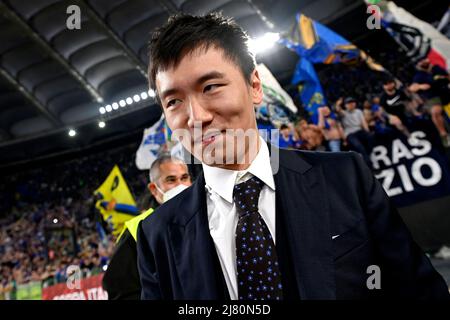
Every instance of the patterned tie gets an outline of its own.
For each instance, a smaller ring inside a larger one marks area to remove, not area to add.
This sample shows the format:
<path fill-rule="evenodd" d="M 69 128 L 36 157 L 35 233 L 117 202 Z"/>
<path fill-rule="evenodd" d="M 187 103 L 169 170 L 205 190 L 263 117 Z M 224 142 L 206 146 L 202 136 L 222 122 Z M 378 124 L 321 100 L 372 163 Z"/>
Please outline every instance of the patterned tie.
<path fill-rule="evenodd" d="M 236 256 L 237 270 L 238 290 L 239 300 L 281 300 L 283 297 L 282 291 L 281 276 L 279 268 L 277 255 L 273 239 L 267 226 L 258 211 L 258 201 L 261 190 L 263 186 L 263 182 L 256 177 L 253 177 L 247 181 L 234 186 L 233 197 L 239 217 L 236 232 Z"/>

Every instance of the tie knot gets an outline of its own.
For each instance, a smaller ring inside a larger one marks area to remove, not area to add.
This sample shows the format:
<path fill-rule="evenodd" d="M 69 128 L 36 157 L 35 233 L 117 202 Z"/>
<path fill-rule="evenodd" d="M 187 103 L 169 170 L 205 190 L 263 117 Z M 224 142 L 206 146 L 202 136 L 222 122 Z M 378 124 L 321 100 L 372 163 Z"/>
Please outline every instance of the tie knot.
<path fill-rule="evenodd" d="M 251 212 L 258 212 L 258 204 L 259 196 L 264 184 L 261 180 L 254 176 L 246 181 L 242 183 L 238 184 L 234 186 L 233 195 L 233 199 L 236 205 L 236 209 L 240 216 L 244 215 Z"/>

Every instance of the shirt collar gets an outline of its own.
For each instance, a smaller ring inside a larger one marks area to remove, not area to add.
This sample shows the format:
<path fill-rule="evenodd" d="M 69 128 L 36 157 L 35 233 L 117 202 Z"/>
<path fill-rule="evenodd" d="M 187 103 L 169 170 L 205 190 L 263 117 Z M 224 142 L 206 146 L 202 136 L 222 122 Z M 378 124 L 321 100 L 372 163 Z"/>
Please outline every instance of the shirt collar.
<path fill-rule="evenodd" d="M 260 148 L 257 155 L 248 168 L 242 171 L 229 170 L 221 168 L 209 166 L 205 164 L 202 164 L 205 179 L 206 187 L 215 192 L 231 204 L 233 201 L 233 189 L 236 183 L 237 179 L 242 178 L 248 173 L 258 178 L 274 191 L 275 189 L 275 185 L 270 162 L 270 157 L 268 147 L 265 141 L 260 136 Z"/>

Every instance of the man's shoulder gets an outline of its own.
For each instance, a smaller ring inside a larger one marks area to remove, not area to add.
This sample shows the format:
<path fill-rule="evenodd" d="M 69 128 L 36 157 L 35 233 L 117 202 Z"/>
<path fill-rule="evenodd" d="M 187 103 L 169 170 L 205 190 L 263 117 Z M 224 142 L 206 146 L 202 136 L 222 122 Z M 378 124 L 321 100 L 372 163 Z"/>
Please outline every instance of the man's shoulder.
<path fill-rule="evenodd" d="M 146 232 L 152 232 L 166 230 L 166 225 L 173 223 L 177 223 L 178 219 L 182 213 L 186 210 L 187 206 L 186 204 L 187 202 L 191 203 L 194 196 L 194 191 L 192 186 L 191 186 L 173 198 L 169 201 L 164 203 L 154 210 L 154 212 L 142 220 L 142 229 Z"/>
<path fill-rule="evenodd" d="M 344 198 L 348 199 L 348 194 L 359 195 L 364 190 L 364 186 L 369 184 L 373 180 L 373 175 L 371 171 L 365 163 L 361 155 L 352 151 L 342 152 L 296 151 L 288 151 L 280 153 L 280 163 L 279 172 L 281 181 L 289 182 L 291 176 L 299 174 L 302 180 L 304 178 L 308 181 L 320 181 L 324 182 L 329 196 L 333 194 L 342 196 Z M 290 192 L 293 190 L 289 189 L 284 192 Z"/>
<path fill-rule="evenodd" d="M 294 151 L 286 151 L 291 153 L 280 154 L 280 171 L 285 178 L 293 174 L 298 173 L 304 175 L 309 175 L 309 179 L 316 177 L 323 178 L 329 192 L 339 194 L 344 190 L 350 193 L 357 195 L 361 193 L 364 188 L 373 181 L 374 177 L 372 172 L 363 159 L 361 155 L 353 151 L 341 152 L 325 152 L 296 150 Z"/>
<path fill-rule="evenodd" d="M 356 161 L 358 157 L 362 157 L 359 154 L 353 151 L 334 152 L 324 151 L 318 151 L 296 150 L 281 150 L 280 155 L 283 159 L 288 158 L 295 161 L 295 156 L 303 160 L 307 163 L 312 166 L 317 165 L 329 165 L 334 166 L 339 165 L 341 168 L 343 164 L 348 165 L 354 166 Z"/>

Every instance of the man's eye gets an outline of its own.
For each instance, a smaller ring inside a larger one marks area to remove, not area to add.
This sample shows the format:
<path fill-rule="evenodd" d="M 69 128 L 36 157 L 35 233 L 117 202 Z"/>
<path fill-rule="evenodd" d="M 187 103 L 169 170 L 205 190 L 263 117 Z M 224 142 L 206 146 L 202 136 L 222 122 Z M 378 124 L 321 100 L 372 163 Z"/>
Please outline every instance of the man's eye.
<path fill-rule="evenodd" d="M 206 92 L 212 90 L 220 86 L 217 84 L 211 84 L 206 86 L 205 85 L 204 92 Z"/>
<path fill-rule="evenodd" d="M 170 107 L 177 105 L 177 104 L 182 101 L 179 99 L 173 99 L 169 101 L 166 106 L 167 108 Z"/>

